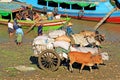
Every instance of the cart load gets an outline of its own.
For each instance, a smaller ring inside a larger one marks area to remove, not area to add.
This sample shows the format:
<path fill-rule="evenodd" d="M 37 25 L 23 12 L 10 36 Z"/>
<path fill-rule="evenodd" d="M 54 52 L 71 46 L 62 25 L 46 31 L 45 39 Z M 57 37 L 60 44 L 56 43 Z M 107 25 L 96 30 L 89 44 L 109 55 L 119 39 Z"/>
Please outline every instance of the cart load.
<path fill-rule="evenodd" d="M 38 60 L 40 68 L 42 68 L 44 70 L 49 70 L 53 71 L 57 70 L 60 64 L 60 61 L 62 57 L 67 58 L 68 48 L 69 50 L 70 43 L 65 41 L 57 41 L 56 42 L 55 37 L 53 38 L 52 36 L 52 38 L 48 35 L 41 35 L 43 36 L 39 36 L 34 39 L 33 42 L 32 47 L 33 45 L 34 56 L 37 56 L 38 58 Z M 55 36 L 64 35 L 64 34 L 61 35 L 61 33 L 56 35 Z M 59 30 L 58 31 L 59 33 Z"/>
<path fill-rule="evenodd" d="M 61 60 L 63 60 L 63 58 L 66 59 L 68 59 L 68 53 L 71 51 L 76 50 L 78 49 L 73 49 L 76 47 L 77 44 L 77 47 L 85 47 L 89 45 L 89 48 L 91 44 L 92 46 L 90 47 L 97 46 L 95 45 L 100 46 L 101 44 L 98 45 L 96 42 L 102 43 L 98 41 L 100 40 L 95 38 L 97 37 L 95 36 L 87 36 L 87 34 L 84 34 L 84 35 L 80 33 L 76 34 L 74 34 L 70 37 L 67 36 L 65 31 L 63 30 L 56 30 L 51 32 L 50 33 L 39 36 L 37 36 L 33 41 L 33 45 L 32 43 L 34 54 L 34 55 L 38 57 L 38 60 L 40 68 L 44 69 L 45 70 L 49 70 L 53 71 L 57 70 L 60 64 Z M 73 43 L 71 45 L 71 42 L 75 42 Z M 90 52 L 89 50 L 92 50 L 90 49 L 87 50 Z M 74 48 L 70 48 L 73 47 L 74 47 Z"/>

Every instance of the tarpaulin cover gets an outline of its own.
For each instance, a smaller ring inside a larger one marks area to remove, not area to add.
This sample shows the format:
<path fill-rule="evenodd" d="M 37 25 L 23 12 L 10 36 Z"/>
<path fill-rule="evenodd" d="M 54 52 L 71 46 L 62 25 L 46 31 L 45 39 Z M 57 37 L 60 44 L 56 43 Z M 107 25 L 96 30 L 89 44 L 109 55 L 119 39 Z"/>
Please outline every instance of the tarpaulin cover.
<path fill-rule="evenodd" d="M 52 1 L 57 3 L 61 3 L 72 4 L 76 4 L 82 7 L 86 7 L 86 6 L 90 5 L 90 7 L 92 7 L 96 5 L 93 3 L 82 1 L 76 1 L 64 0 L 44 0 L 47 1 Z"/>

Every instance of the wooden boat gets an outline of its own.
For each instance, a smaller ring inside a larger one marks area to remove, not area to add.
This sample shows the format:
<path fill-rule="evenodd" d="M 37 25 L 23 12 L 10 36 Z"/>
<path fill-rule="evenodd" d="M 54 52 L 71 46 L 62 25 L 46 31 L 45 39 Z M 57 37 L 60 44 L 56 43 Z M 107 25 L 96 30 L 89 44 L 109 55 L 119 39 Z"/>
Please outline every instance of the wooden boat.
<path fill-rule="evenodd" d="M 64 16 L 66 15 L 71 16 L 71 17 L 80 19 L 89 20 L 99 21 L 107 15 L 108 15 L 109 12 L 112 12 L 106 19 L 105 21 L 107 22 L 116 23 L 120 23 L 120 10 L 118 10 L 120 7 L 120 0 L 18 0 L 16 1 L 25 2 L 32 5 L 33 7 L 42 11 L 48 12 L 46 11 L 51 11 L 55 13 L 60 14 Z M 118 9 L 113 11 L 113 10 L 116 6 Z"/>
<path fill-rule="evenodd" d="M 0 24 L 7 24 L 9 19 L 11 19 L 11 22 L 14 22 L 15 17 L 16 19 L 16 14 L 22 11 L 26 11 L 28 9 L 32 10 L 32 6 L 28 4 L 16 2 L 11 1 L 13 2 L 0 2 Z M 23 28 L 23 26 L 30 27 L 37 26 L 42 23 L 43 25 L 43 30 L 47 30 L 45 31 L 50 30 L 55 30 L 61 28 L 61 26 L 62 26 L 68 22 L 71 18 L 65 17 L 63 17 L 59 19 L 49 19 L 49 21 L 46 17 L 46 19 L 42 19 L 41 21 L 37 21 L 37 22 L 33 20 L 20 20 L 22 19 L 19 20 L 18 18 L 17 22 L 22 25 Z"/>

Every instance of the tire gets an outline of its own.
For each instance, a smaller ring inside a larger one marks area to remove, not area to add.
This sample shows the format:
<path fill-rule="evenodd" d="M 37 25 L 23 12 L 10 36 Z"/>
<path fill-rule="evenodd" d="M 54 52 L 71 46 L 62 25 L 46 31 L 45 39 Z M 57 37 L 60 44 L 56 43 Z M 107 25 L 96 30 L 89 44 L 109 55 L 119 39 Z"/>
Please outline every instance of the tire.
<path fill-rule="evenodd" d="M 38 58 L 39 67 L 44 70 L 47 71 L 45 70 L 49 71 L 47 70 L 52 71 L 56 71 L 60 65 L 60 57 L 59 56 L 55 51 L 51 50 L 46 50 L 41 53 L 40 54 Z"/>

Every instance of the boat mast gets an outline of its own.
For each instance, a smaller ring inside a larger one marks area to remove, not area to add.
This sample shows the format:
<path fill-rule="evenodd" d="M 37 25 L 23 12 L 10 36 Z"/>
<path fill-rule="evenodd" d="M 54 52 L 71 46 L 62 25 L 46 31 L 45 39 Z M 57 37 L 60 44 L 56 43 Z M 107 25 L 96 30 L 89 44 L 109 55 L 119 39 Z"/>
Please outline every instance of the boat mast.
<path fill-rule="evenodd" d="M 58 9 L 60 7 L 60 3 L 58 3 Z"/>

